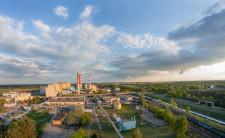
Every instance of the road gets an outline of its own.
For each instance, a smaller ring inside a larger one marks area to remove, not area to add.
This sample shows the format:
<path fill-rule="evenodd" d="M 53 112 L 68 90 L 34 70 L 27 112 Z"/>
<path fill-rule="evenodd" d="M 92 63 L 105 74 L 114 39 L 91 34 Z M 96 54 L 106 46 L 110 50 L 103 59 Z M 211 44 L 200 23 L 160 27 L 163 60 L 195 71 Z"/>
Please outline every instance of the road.
<path fill-rule="evenodd" d="M 11 122 L 15 119 L 16 120 L 22 118 L 22 117 L 30 112 L 30 110 L 29 110 L 25 112 L 21 114 L 20 114 L 8 119 L 4 122 L 4 125 L 9 126 L 7 125 L 11 124 Z"/>

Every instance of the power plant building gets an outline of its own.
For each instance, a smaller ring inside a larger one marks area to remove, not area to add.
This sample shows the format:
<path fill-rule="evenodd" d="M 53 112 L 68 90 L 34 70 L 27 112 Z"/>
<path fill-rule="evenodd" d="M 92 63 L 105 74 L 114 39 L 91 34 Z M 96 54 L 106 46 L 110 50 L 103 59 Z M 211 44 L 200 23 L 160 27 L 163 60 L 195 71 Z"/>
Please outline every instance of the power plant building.
<path fill-rule="evenodd" d="M 40 94 L 43 94 L 45 91 L 45 96 L 48 97 L 52 97 L 57 96 L 59 91 L 61 92 L 67 88 L 72 86 L 71 85 L 71 84 L 67 82 L 64 82 L 60 83 L 56 83 L 48 85 L 48 87 L 41 86 L 40 89 Z"/>

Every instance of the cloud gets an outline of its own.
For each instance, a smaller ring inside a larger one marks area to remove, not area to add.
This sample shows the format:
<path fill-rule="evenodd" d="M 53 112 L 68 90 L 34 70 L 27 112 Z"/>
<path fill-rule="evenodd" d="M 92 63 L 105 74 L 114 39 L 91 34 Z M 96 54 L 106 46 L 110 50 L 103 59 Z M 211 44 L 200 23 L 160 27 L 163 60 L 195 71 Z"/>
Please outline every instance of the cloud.
<path fill-rule="evenodd" d="M 125 48 L 135 48 L 140 49 L 147 48 L 158 49 L 162 49 L 167 50 L 171 52 L 175 52 L 180 49 L 179 48 L 174 42 L 162 37 L 156 37 L 148 33 L 149 34 L 137 35 L 132 35 L 120 32 L 119 31 L 118 36 L 116 41 L 119 45 L 120 44 Z"/>
<path fill-rule="evenodd" d="M 40 20 L 35 20 L 37 21 L 33 21 L 33 25 L 39 30 L 43 32 L 51 32 L 51 28 L 47 25 L 45 24 Z"/>
<path fill-rule="evenodd" d="M 84 10 L 80 15 L 80 19 L 88 19 L 86 18 L 90 17 L 91 14 L 94 7 L 95 6 L 89 5 L 87 6 L 86 6 Z"/>
<path fill-rule="evenodd" d="M 68 9 L 66 7 L 62 6 L 57 6 L 54 10 L 55 14 L 62 17 L 66 19 L 67 17 L 68 19 Z"/>
<path fill-rule="evenodd" d="M 80 15 L 81 22 L 68 26 L 63 26 L 53 27 L 45 24 L 40 20 L 33 21 L 33 25 L 39 30 L 40 35 L 35 36 L 27 33 L 23 30 L 24 25 L 23 21 L 18 21 L 6 16 L 0 15 L 0 67 L 0 74 L 1 80 L 12 80 L 18 83 L 22 78 L 24 83 L 28 83 L 35 78 L 38 80 L 45 79 L 47 83 L 56 81 L 70 81 L 74 82 L 75 72 L 81 72 L 84 76 L 92 73 L 94 81 L 140 80 L 144 78 L 151 81 L 151 77 L 164 76 L 175 74 L 184 76 L 187 71 L 202 65 L 209 65 L 221 62 L 225 60 L 225 43 L 225 10 L 216 11 L 212 10 L 206 15 L 199 20 L 191 24 L 182 26 L 168 33 L 168 38 L 154 36 L 149 33 L 138 35 L 133 35 L 116 30 L 114 26 L 106 25 L 96 26 L 91 23 L 86 21 L 90 16 L 92 12 L 93 6 L 87 6 L 84 11 Z M 211 8 L 217 8 L 215 6 Z"/>

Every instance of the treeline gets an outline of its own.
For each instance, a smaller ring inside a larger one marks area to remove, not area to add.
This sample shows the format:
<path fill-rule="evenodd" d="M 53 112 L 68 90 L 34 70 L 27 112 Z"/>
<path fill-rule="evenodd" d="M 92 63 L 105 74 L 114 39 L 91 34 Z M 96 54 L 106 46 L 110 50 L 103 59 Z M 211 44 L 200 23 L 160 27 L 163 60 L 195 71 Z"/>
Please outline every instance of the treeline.
<path fill-rule="evenodd" d="M 188 128 L 188 122 L 186 116 L 182 115 L 184 116 L 178 116 L 178 118 L 175 114 L 175 117 L 171 112 L 167 106 L 166 109 L 162 109 L 155 106 L 154 106 L 150 108 L 151 111 L 161 118 L 168 122 L 173 129 L 174 129 L 175 135 L 178 138 L 183 138 L 188 130 L 189 126 Z"/>
<path fill-rule="evenodd" d="M 27 117 L 24 117 L 20 119 L 11 123 L 8 128 L 8 129 L 3 126 L 1 126 L 1 130 L 3 130 L 0 133 L 0 138 L 33 138 L 37 137 L 37 133 L 35 125 L 35 122 L 31 119 Z"/>

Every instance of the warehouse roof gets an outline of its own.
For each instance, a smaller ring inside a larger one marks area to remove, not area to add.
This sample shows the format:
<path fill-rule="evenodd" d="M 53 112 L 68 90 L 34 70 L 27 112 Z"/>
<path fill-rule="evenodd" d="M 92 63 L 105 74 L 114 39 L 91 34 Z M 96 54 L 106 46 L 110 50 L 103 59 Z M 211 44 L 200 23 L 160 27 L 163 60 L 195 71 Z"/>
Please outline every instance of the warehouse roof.
<path fill-rule="evenodd" d="M 65 118 L 66 113 L 58 113 L 53 120 L 63 120 L 64 116 Z"/>

